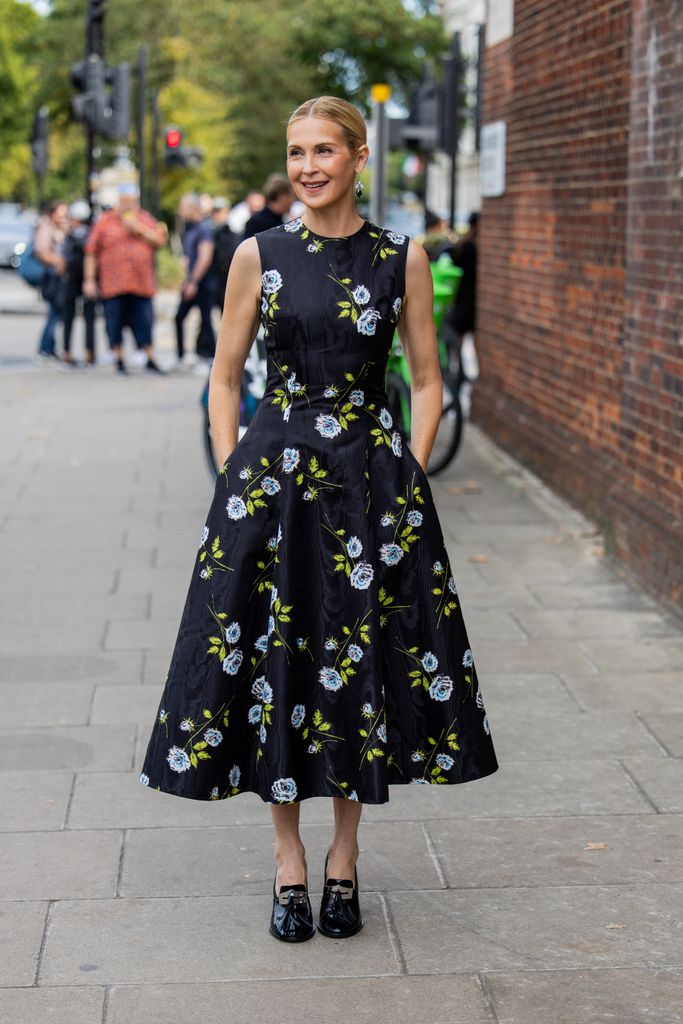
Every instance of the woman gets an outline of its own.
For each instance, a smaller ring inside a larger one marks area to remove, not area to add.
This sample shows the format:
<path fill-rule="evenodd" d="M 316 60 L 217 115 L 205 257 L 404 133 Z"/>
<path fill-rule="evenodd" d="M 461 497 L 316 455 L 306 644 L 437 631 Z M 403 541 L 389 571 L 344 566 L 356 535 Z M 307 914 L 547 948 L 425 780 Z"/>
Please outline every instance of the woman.
<path fill-rule="evenodd" d="M 210 389 L 210 420 L 221 469 L 200 545 L 164 692 L 145 758 L 141 782 L 158 790 L 196 799 L 223 799 L 250 790 L 272 805 L 276 866 L 269 931 L 283 941 L 304 941 L 315 933 L 299 819 L 300 801 L 315 795 L 333 798 L 335 828 L 325 865 L 318 929 L 324 936 L 349 937 L 362 927 L 356 865 L 362 803 L 386 803 L 389 784 L 463 782 L 491 774 L 498 768 L 442 533 L 425 470 L 440 417 L 442 389 L 433 319 L 431 274 L 425 251 L 407 238 L 361 219 L 354 206 L 355 181 L 368 159 L 365 122 L 352 104 L 326 95 L 303 103 L 290 117 L 287 132 L 287 171 L 297 198 L 306 205 L 302 216 L 241 242 L 232 260 Z M 413 451 L 393 423 L 384 386 L 386 363 L 397 326 L 410 366 L 413 388 Z M 260 320 L 266 334 L 268 365 L 267 391 L 248 430 L 238 443 L 240 377 Z"/>

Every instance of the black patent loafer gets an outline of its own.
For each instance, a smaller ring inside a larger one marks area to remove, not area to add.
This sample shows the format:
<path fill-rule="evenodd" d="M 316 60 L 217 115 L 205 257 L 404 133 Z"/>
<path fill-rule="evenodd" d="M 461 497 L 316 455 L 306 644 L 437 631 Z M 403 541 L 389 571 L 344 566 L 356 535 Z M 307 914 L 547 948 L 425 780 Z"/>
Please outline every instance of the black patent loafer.
<path fill-rule="evenodd" d="M 283 885 L 276 894 L 274 881 L 273 888 L 273 908 L 269 928 L 270 934 L 282 941 L 289 942 L 302 942 L 312 938 L 315 934 L 312 909 L 306 885 L 301 884 Z"/>
<path fill-rule="evenodd" d="M 345 938 L 355 934 L 364 926 L 359 906 L 357 870 L 354 866 L 354 880 L 347 879 L 327 878 L 328 857 L 325 863 L 325 879 L 317 928 L 323 935 L 333 938 Z"/>

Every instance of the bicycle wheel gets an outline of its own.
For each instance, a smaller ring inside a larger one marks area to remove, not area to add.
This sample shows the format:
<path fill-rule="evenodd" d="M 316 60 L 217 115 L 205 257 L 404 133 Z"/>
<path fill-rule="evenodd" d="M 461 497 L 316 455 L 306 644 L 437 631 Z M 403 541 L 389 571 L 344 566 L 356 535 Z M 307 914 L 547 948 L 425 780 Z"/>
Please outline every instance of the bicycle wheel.
<path fill-rule="evenodd" d="M 389 407 L 395 425 L 409 438 L 410 434 L 411 413 L 411 395 L 410 388 L 397 371 L 390 370 L 386 377 L 386 390 Z"/>
<path fill-rule="evenodd" d="M 459 386 L 456 378 L 449 374 L 444 374 L 443 381 L 443 408 L 438 430 L 430 456 L 427 468 L 428 475 L 435 475 L 443 471 L 453 460 L 461 443 L 463 427 L 463 419 L 459 395 Z"/>

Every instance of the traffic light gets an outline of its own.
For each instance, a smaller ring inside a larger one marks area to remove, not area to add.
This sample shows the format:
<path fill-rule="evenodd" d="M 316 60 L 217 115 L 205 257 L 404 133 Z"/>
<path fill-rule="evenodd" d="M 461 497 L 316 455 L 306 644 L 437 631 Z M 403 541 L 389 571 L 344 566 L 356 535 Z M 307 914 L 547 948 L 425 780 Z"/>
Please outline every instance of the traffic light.
<path fill-rule="evenodd" d="M 131 82 L 130 69 L 128 63 L 121 63 L 107 70 L 107 79 L 111 84 L 111 115 L 106 132 L 109 137 L 114 139 L 125 140 L 130 132 L 131 94 Z"/>
<path fill-rule="evenodd" d="M 91 131 L 116 139 L 125 139 L 129 133 L 131 96 L 130 70 L 126 62 L 113 67 L 107 67 L 102 57 L 91 53 L 86 59 L 71 66 L 71 82 L 78 91 L 71 101 L 72 114 L 75 120 L 86 125 Z"/>
<path fill-rule="evenodd" d="M 42 177 L 47 173 L 48 155 L 48 110 L 47 106 L 41 106 L 35 115 L 33 121 L 31 139 L 32 168 L 37 177 Z"/>
<path fill-rule="evenodd" d="M 164 132 L 165 144 L 164 162 L 166 167 L 175 168 L 197 169 L 203 164 L 204 158 L 203 148 L 184 145 L 184 132 L 176 126 L 168 126 Z"/>
<path fill-rule="evenodd" d="M 102 57 L 91 53 L 86 59 L 71 66 L 70 72 L 71 82 L 79 93 L 71 99 L 71 107 L 74 120 L 85 125 L 93 132 L 104 132 L 111 116 L 111 112 L 105 87 L 105 65 Z"/>
<path fill-rule="evenodd" d="M 176 167 L 183 166 L 183 133 L 178 127 L 168 127 L 165 132 L 165 165 L 168 167 Z"/>

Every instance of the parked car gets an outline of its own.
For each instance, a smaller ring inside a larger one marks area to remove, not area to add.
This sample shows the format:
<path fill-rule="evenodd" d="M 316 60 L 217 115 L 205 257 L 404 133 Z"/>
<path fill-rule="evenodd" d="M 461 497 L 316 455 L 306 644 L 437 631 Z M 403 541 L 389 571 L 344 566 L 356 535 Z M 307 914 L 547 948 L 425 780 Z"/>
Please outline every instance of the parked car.
<path fill-rule="evenodd" d="M 0 267 L 11 268 L 17 268 L 20 258 L 32 238 L 37 220 L 36 215 L 28 211 L 24 211 L 19 204 L 11 203 L 0 203 Z"/>

